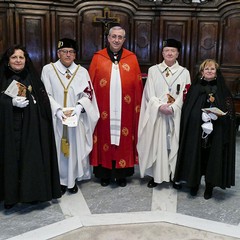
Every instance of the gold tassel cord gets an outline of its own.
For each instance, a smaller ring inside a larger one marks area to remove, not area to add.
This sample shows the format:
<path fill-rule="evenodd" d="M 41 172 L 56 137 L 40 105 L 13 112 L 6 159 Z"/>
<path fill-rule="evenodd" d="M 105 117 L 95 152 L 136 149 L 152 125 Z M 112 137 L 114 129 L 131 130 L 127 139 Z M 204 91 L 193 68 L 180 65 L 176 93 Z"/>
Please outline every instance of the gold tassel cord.
<path fill-rule="evenodd" d="M 66 125 L 63 125 L 63 133 L 61 141 L 61 150 L 65 157 L 69 157 L 69 151 L 70 145 L 67 138 L 68 136 L 68 130 Z M 76 74 L 80 66 L 79 64 L 78 66 L 72 77 L 72 79 L 70 75 L 71 80 L 70 81 L 66 88 L 62 81 L 53 63 L 51 63 L 52 67 L 53 67 L 58 78 L 60 82 L 64 89 L 64 107 L 68 106 L 67 105 L 67 97 L 68 89 Z M 68 78 L 67 75 L 66 77 Z"/>

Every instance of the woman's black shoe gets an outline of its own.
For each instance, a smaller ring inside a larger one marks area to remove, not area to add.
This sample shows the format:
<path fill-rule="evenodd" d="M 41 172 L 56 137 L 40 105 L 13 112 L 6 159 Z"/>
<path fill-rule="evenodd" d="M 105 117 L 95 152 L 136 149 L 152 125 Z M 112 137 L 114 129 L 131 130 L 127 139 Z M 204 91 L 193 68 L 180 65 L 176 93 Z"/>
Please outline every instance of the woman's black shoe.
<path fill-rule="evenodd" d="M 103 186 L 104 187 L 109 185 L 110 184 L 110 180 L 108 177 L 107 179 L 103 178 L 101 180 L 101 186 Z"/>
<path fill-rule="evenodd" d="M 125 187 L 127 185 L 126 178 L 121 178 L 116 180 L 117 184 L 121 187 Z"/>
<path fill-rule="evenodd" d="M 197 187 L 192 187 L 190 190 L 191 197 L 192 196 L 196 196 L 198 192 L 199 188 L 199 186 L 195 186 Z"/>
<path fill-rule="evenodd" d="M 213 187 L 208 185 L 207 183 L 204 194 L 204 199 L 208 200 L 208 199 L 212 198 Z"/>
<path fill-rule="evenodd" d="M 154 182 L 154 178 L 152 178 L 148 183 L 147 187 L 149 188 L 153 188 L 157 186 L 158 184 Z"/>
<path fill-rule="evenodd" d="M 182 185 L 179 183 L 177 183 L 173 182 L 172 184 L 173 188 L 177 189 L 178 190 L 182 188 Z"/>
<path fill-rule="evenodd" d="M 73 188 L 69 188 L 68 191 L 72 194 L 74 194 L 78 192 L 78 188 L 76 184 L 75 184 Z"/>
<path fill-rule="evenodd" d="M 61 194 L 64 195 L 67 189 L 67 186 L 61 185 Z"/>

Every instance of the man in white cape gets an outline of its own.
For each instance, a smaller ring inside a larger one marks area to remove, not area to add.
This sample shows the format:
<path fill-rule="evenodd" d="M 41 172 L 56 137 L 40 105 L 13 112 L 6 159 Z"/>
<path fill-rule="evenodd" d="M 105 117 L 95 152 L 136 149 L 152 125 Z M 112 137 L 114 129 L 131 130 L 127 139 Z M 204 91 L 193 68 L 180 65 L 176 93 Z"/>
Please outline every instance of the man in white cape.
<path fill-rule="evenodd" d="M 48 64 L 43 67 L 41 78 L 44 84 L 50 100 L 51 105 L 58 159 L 62 194 L 66 192 L 67 188 L 70 193 L 75 193 L 79 190 L 75 182 L 91 178 L 91 171 L 89 161 L 89 153 L 91 152 L 93 144 L 93 132 L 99 117 L 99 113 L 95 95 L 91 82 L 90 77 L 87 70 L 81 66 L 74 63 L 77 50 L 77 45 L 75 41 L 71 39 L 65 38 L 58 41 L 58 52 L 57 52 L 59 59 L 57 62 Z M 74 110 L 73 111 L 68 119 L 66 115 L 65 108 Z M 63 124 L 73 117 L 73 121 L 69 126 Z"/>
<path fill-rule="evenodd" d="M 179 65 L 177 60 L 181 47 L 181 42 L 174 39 L 168 39 L 163 42 L 163 49 L 162 54 L 164 59 L 162 63 L 153 66 L 149 68 L 147 80 L 144 89 L 142 100 L 140 115 L 138 134 L 138 142 L 137 146 L 139 157 L 140 174 L 142 178 L 146 175 L 151 176 L 151 179 L 148 184 L 148 188 L 152 188 L 163 182 L 169 182 L 173 179 L 175 170 L 178 148 L 181 110 L 185 94 L 190 86 L 190 75 L 187 69 Z M 174 183 L 174 187 L 178 188 L 178 185 Z"/>

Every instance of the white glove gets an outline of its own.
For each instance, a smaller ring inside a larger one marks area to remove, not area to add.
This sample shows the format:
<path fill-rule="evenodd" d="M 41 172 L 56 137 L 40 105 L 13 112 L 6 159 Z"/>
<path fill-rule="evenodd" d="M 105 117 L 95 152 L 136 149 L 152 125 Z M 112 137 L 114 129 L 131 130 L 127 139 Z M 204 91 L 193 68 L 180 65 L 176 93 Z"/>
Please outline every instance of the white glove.
<path fill-rule="evenodd" d="M 208 114 L 212 120 L 217 120 L 218 118 L 218 116 L 217 115 L 213 113 L 210 113 Z"/>
<path fill-rule="evenodd" d="M 202 120 L 205 122 L 211 121 L 211 118 L 213 120 L 217 120 L 218 116 L 212 113 L 207 113 L 203 112 L 202 115 Z"/>
<path fill-rule="evenodd" d="M 61 121 L 66 118 L 65 114 L 63 113 L 62 109 L 58 109 L 56 113 L 57 118 Z"/>
<path fill-rule="evenodd" d="M 82 110 L 83 110 L 83 106 L 81 104 L 77 104 L 71 115 L 71 116 L 76 115 L 77 117 L 78 119 L 80 115 Z"/>
<path fill-rule="evenodd" d="M 205 122 L 207 122 L 211 120 L 211 118 L 207 113 L 203 112 L 202 113 L 202 120 Z"/>
<path fill-rule="evenodd" d="M 172 115 L 173 114 L 173 110 L 172 107 L 168 104 L 164 104 L 160 106 L 159 111 L 164 114 L 167 115 Z"/>
<path fill-rule="evenodd" d="M 12 99 L 12 102 L 13 106 L 21 108 L 25 108 L 29 103 L 29 100 L 26 100 L 26 97 L 24 97 L 18 96 L 20 97 L 16 97 Z"/>

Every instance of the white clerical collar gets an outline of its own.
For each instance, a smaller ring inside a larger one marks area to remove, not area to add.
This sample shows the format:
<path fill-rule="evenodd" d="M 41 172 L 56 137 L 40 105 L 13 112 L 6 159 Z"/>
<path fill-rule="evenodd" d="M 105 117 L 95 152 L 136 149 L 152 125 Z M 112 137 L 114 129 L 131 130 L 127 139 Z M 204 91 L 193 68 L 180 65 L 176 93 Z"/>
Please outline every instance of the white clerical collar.
<path fill-rule="evenodd" d="M 179 64 L 177 60 L 170 68 L 165 62 L 164 60 L 163 62 L 159 64 L 159 67 L 162 72 L 163 72 L 168 68 L 171 72 L 173 74 L 178 71 L 179 67 Z"/>
<path fill-rule="evenodd" d="M 71 74 L 73 74 L 77 68 L 77 65 L 73 62 L 68 68 L 61 63 L 60 58 L 56 63 L 55 61 L 55 66 L 60 73 L 64 75 L 65 74 L 67 69 L 68 69 Z"/>

